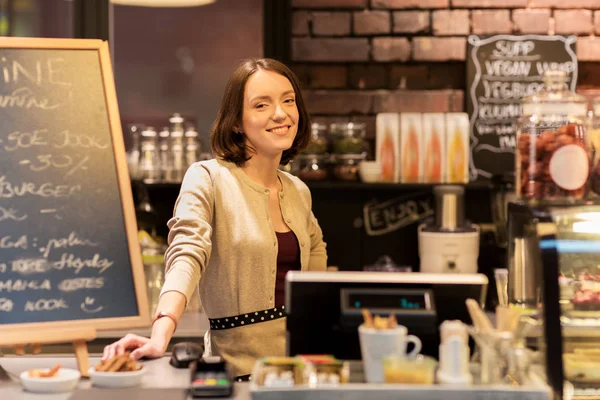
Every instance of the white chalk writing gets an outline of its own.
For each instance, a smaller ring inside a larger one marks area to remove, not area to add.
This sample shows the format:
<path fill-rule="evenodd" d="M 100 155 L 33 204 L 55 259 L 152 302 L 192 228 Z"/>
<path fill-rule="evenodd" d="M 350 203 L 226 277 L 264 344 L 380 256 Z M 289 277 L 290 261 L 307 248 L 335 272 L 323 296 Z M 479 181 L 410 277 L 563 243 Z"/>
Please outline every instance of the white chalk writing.
<path fill-rule="evenodd" d="M 98 269 L 99 273 L 103 273 L 112 266 L 114 262 L 102 257 L 96 253 L 91 259 L 81 258 L 69 253 L 63 253 L 59 261 L 53 262 L 52 265 L 53 269 L 61 270 L 65 268 L 71 268 L 75 270 L 75 274 L 79 274 L 83 268 Z"/>
<path fill-rule="evenodd" d="M 43 256 L 47 258 L 50 254 L 52 250 L 57 249 L 64 248 L 81 246 L 85 246 L 96 247 L 98 244 L 89 240 L 78 237 L 75 232 L 71 232 L 66 238 L 50 239 L 45 246 L 39 249 L 43 254 Z"/>
<path fill-rule="evenodd" d="M 41 281 L 39 280 L 28 280 L 18 279 L 14 280 L 10 279 L 5 281 L 0 281 L 0 292 L 4 291 L 9 292 L 17 291 L 16 292 L 28 290 L 51 290 L 51 285 L 50 280 L 46 279 Z"/>
<path fill-rule="evenodd" d="M 0 298 L 0 312 L 11 312 L 14 306 L 14 304 L 10 299 L 4 298 Z"/>
<path fill-rule="evenodd" d="M 104 285 L 104 277 L 98 277 L 96 278 L 81 278 L 67 279 L 60 282 L 57 287 L 60 291 L 67 292 L 72 292 L 81 289 L 101 289 Z"/>
<path fill-rule="evenodd" d="M 49 197 L 60 198 L 69 197 L 80 192 L 81 190 L 81 185 L 55 185 L 51 183 L 45 183 L 40 185 L 29 182 L 24 182 L 17 184 L 8 183 L 5 176 L 0 176 L 0 198 L 4 198 L 23 197 L 28 195 L 37 196 L 45 198 L 51 198 Z"/>
<path fill-rule="evenodd" d="M 64 299 L 40 299 L 36 301 L 27 301 L 24 308 L 25 311 L 50 311 L 58 309 L 68 309 L 69 307 Z"/>
<path fill-rule="evenodd" d="M 0 222 L 7 220 L 18 221 L 16 222 L 22 221 L 26 219 L 28 215 L 12 208 L 7 209 L 3 207 L 0 207 Z"/>

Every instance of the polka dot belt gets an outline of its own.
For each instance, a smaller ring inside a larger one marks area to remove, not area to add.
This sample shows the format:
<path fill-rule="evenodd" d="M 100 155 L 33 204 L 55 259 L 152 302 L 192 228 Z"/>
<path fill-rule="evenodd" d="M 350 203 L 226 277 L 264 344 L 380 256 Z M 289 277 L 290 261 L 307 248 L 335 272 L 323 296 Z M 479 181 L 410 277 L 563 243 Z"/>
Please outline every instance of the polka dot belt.
<path fill-rule="evenodd" d="M 237 327 L 275 320 L 286 316 L 285 310 L 285 306 L 274 308 L 248 313 L 232 316 L 214 319 L 209 319 L 211 330 L 220 330 L 231 329 Z"/>

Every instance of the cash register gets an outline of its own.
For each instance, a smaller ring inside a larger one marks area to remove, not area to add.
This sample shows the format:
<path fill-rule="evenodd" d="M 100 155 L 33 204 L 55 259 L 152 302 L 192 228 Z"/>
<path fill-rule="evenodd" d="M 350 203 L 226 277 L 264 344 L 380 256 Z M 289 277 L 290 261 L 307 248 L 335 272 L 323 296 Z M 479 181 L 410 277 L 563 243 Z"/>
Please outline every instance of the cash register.
<path fill-rule="evenodd" d="M 418 336 L 424 345 L 421 353 L 437 357 L 439 344 L 439 325 L 445 320 L 457 320 L 472 324 L 464 301 L 469 298 L 476 299 L 483 307 L 487 292 L 488 280 L 484 274 L 441 274 L 381 272 L 310 272 L 291 271 L 286 275 L 287 355 L 292 356 L 300 354 L 331 354 L 340 359 L 357 360 L 361 358 L 358 334 L 358 327 L 363 321 L 362 310 L 367 309 L 374 315 L 386 315 L 395 314 L 399 324 L 406 326 L 410 334 Z"/>

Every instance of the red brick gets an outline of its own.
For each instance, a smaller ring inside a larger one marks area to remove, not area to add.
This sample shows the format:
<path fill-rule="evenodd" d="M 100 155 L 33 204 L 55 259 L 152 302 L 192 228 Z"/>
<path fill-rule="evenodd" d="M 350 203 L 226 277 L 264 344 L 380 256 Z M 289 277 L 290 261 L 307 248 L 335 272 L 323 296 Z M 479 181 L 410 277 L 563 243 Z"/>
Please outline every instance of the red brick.
<path fill-rule="evenodd" d="M 292 59 L 295 61 L 321 61 L 338 62 L 369 61 L 369 46 L 368 39 L 364 38 L 339 38 L 327 39 L 321 38 L 317 39 L 309 38 L 292 38 Z"/>
<path fill-rule="evenodd" d="M 430 25 L 430 15 L 428 11 L 403 11 L 401 12 L 393 12 L 393 33 L 409 33 L 428 32 Z"/>
<path fill-rule="evenodd" d="M 351 31 L 351 14 L 348 12 L 314 12 L 312 15 L 312 31 L 315 36 L 349 36 Z"/>
<path fill-rule="evenodd" d="M 513 28 L 516 33 L 531 34 L 548 34 L 550 28 L 551 10 L 547 9 L 518 9 L 512 11 L 512 17 L 514 25 Z"/>
<path fill-rule="evenodd" d="M 367 8 L 368 4 L 368 0 L 292 0 L 292 7 L 295 8 L 357 8 Z"/>
<path fill-rule="evenodd" d="M 310 70 L 310 84 L 311 88 L 319 89 L 332 88 L 343 88 L 347 87 L 348 73 L 346 66 L 313 66 Z"/>
<path fill-rule="evenodd" d="M 470 32 L 470 15 L 468 10 L 437 10 L 432 13 L 433 34 L 437 36 L 460 35 L 468 35 Z"/>
<path fill-rule="evenodd" d="M 389 34 L 391 30 L 391 20 L 390 13 L 386 11 L 374 11 L 367 10 L 360 12 L 355 12 L 353 18 L 353 32 L 358 35 L 381 34 Z"/>
<path fill-rule="evenodd" d="M 510 18 L 510 10 L 474 10 L 472 13 L 472 32 L 475 34 L 487 34 L 508 33 L 512 33 L 512 22 Z"/>
<path fill-rule="evenodd" d="M 300 82 L 302 88 L 306 88 L 310 87 L 310 67 L 305 64 L 291 63 L 290 68 L 294 73 L 297 77 Z"/>
<path fill-rule="evenodd" d="M 555 32 L 557 34 L 589 34 L 593 32 L 594 28 L 592 20 L 592 11 L 588 10 L 554 10 Z"/>
<path fill-rule="evenodd" d="M 429 9 L 440 8 L 445 8 L 449 7 L 450 0 L 372 0 L 372 8 L 400 9 L 413 8 Z"/>
<path fill-rule="evenodd" d="M 576 49 L 577 57 L 579 61 L 600 61 L 600 37 L 579 37 L 577 40 Z"/>
<path fill-rule="evenodd" d="M 362 64 L 349 66 L 349 79 L 351 88 L 362 89 L 376 89 L 385 88 L 387 84 L 387 73 L 385 65 L 371 63 L 371 64 L 362 65 Z"/>
<path fill-rule="evenodd" d="M 309 26 L 311 14 L 305 11 L 296 11 L 292 13 L 292 35 L 297 36 L 305 36 L 309 34 Z"/>
<path fill-rule="evenodd" d="M 399 61 L 403 62 L 410 59 L 411 49 L 411 44 L 407 38 L 389 37 L 382 38 L 373 38 L 373 49 L 372 53 L 374 61 Z"/>
<path fill-rule="evenodd" d="M 516 8 L 527 7 L 528 0 L 452 0 L 452 7 L 457 8 Z"/>
<path fill-rule="evenodd" d="M 336 115 L 359 114 L 369 114 L 372 108 L 373 98 L 372 92 L 368 91 L 344 90 L 345 91 L 326 90 L 319 90 L 317 91 L 307 91 L 303 93 L 304 97 L 305 103 L 310 114 L 326 114 Z"/>
<path fill-rule="evenodd" d="M 596 34 L 600 34 L 600 11 L 595 11 L 594 14 L 594 29 Z"/>
<path fill-rule="evenodd" d="M 536 8 L 551 8 L 574 9 L 578 9 L 582 8 L 589 9 L 600 9 L 600 2 L 597 0 L 529 0 L 529 7 Z"/>
<path fill-rule="evenodd" d="M 580 61 L 578 64 L 578 71 L 577 92 L 579 93 L 580 89 L 584 88 L 587 86 L 595 87 L 596 89 L 600 90 L 600 63 L 596 62 L 585 62 Z M 600 97 L 600 92 L 595 96 L 593 97 Z"/>
<path fill-rule="evenodd" d="M 373 113 L 390 112 L 455 112 L 462 111 L 462 106 L 463 92 L 460 90 L 429 90 L 423 91 L 403 90 L 385 92 L 381 91 L 377 92 L 374 97 Z"/>
<path fill-rule="evenodd" d="M 466 37 L 444 37 L 440 38 L 434 37 L 415 37 L 412 42 L 413 52 L 413 59 L 419 61 L 448 61 L 453 60 L 464 61 L 466 58 Z"/>
<path fill-rule="evenodd" d="M 388 88 L 393 89 L 423 90 L 444 89 L 463 89 L 466 85 L 466 66 L 464 62 L 448 62 L 444 63 L 437 62 L 433 63 L 420 63 L 416 65 L 408 65 L 404 64 L 396 65 L 391 65 L 389 73 Z"/>

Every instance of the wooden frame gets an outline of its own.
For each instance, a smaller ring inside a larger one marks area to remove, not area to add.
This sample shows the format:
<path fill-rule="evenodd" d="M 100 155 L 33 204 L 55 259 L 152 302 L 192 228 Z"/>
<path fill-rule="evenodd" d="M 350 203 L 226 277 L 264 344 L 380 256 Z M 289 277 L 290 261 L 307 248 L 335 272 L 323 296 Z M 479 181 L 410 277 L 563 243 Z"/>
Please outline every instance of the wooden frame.
<path fill-rule="evenodd" d="M 85 340 L 90 340 L 89 329 L 99 330 L 106 329 L 122 329 L 149 326 L 151 321 L 149 311 L 144 270 L 137 234 L 137 226 L 129 175 L 125 155 L 125 150 L 119 113 L 108 43 L 98 39 L 51 39 L 29 38 L 0 38 L 0 49 L 7 48 L 37 49 L 94 50 L 98 52 L 99 61 L 105 96 L 105 101 L 113 147 L 113 152 L 124 220 L 133 280 L 136 296 L 138 311 L 138 316 L 128 317 L 106 318 L 27 323 L 4 325 L 0 324 L 0 347 L 4 346 L 34 343 L 50 343 L 46 339 L 57 331 L 71 332 L 75 329 L 81 329 L 82 333 L 87 332 L 80 337 Z M 55 335 L 55 339 L 52 343 L 73 341 L 72 336 L 68 338 Z M 15 335 L 21 331 L 24 335 Z M 21 343 L 13 343 L 17 340 Z"/>

